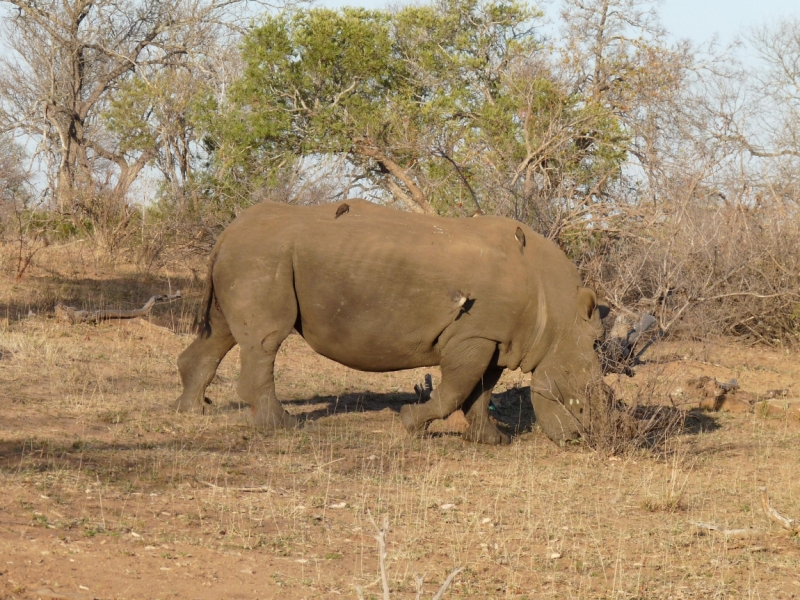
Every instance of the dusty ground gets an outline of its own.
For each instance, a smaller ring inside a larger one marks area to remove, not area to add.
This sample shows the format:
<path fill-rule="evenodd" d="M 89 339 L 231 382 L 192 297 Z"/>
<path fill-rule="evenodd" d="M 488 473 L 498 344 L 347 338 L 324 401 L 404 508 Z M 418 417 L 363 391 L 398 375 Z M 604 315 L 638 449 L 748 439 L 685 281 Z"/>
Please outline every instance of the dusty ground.
<path fill-rule="evenodd" d="M 14 598 L 354 598 L 359 584 L 367 597 L 380 597 L 377 546 L 368 514 L 389 518 L 388 569 L 393 598 L 414 598 L 414 574 L 425 575 L 425 597 L 430 599 L 452 569 L 463 566 L 446 598 L 790 598 L 800 595 L 800 543 L 764 518 L 758 500 L 759 486 L 768 486 L 773 506 L 784 514 L 800 518 L 800 429 L 792 417 L 764 418 L 756 414 L 713 414 L 657 452 L 634 451 L 617 458 L 582 447 L 559 449 L 534 427 L 505 448 L 474 446 L 447 432 L 417 440 L 404 433 L 397 412 L 425 371 L 378 374 L 357 373 L 315 355 L 298 336 L 289 337 L 277 359 L 278 392 L 290 411 L 317 417 L 316 430 L 268 434 L 251 428 L 234 391 L 239 368 L 236 348 L 229 354 L 208 394 L 215 403 L 205 416 L 176 415 L 167 408 L 180 391 L 175 360 L 192 336 L 138 320 L 97 326 L 60 324 L 44 315 L 59 298 L 85 308 L 109 303 L 132 309 L 151 295 L 191 284 L 191 277 L 114 275 L 84 268 L 72 273 L 35 270 L 24 283 L 0 282 L 0 382 L 0 597 Z M 800 396 L 800 363 L 796 354 L 717 343 L 661 343 L 649 356 L 663 360 L 639 368 L 636 377 L 616 382 L 630 393 L 652 381 L 653 402 L 680 401 L 686 378 L 704 374 L 726 380 L 736 376 L 743 389 L 757 394 L 780 387 Z M 520 373 L 506 373 L 496 403 L 504 415 L 518 411 L 526 380 Z M 697 528 L 694 521 L 755 530 L 748 535 L 728 537 Z M 180 332 L 184 306 L 159 307 L 159 318 Z"/>

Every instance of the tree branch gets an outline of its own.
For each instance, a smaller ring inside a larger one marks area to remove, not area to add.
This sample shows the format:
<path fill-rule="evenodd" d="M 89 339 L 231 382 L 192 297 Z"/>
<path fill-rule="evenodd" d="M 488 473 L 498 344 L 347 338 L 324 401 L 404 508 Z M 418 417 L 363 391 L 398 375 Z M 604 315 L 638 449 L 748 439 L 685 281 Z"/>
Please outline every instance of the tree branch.
<path fill-rule="evenodd" d="M 456 162 L 444 151 L 440 145 L 439 145 L 437 149 L 439 156 L 445 159 L 451 164 L 465 186 L 468 190 L 479 213 L 484 213 L 479 203 L 476 195 L 471 185 Z"/>
<path fill-rule="evenodd" d="M 354 145 L 354 151 L 359 154 L 371 158 L 377 162 L 390 174 L 401 182 L 407 188 L 411 195 L 411 199 L 416 206 L 415 212 L 432 213 L 433 210 L 422 192 L 412 177 L 408 175 L 402 167 L 387 156 L 375 146 L 369 142 L 359 141 Z"/>

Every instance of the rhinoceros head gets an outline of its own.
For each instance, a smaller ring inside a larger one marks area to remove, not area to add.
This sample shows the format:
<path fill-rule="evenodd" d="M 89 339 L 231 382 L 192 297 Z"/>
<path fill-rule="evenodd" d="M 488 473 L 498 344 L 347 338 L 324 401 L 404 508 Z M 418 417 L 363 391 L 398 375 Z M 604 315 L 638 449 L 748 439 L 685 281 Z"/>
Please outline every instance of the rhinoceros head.
<path fill-rule="evenodd" d="M 585 434 L 591 427 L 593 419 L 600 414 L 606 414 L 612 400 L 609 389 L 602 381 L 601 363 L 595 348 L 603 332 L 595 293 L 587 288 L 577 288 L 574 316 L 570 310 L 554 334 L 550 350 L 533 372 L 531 378 L 531 393 L 533 406 L 537 421 L 548 436 L 554 441 L 561 442 L 577 438 Z"/>

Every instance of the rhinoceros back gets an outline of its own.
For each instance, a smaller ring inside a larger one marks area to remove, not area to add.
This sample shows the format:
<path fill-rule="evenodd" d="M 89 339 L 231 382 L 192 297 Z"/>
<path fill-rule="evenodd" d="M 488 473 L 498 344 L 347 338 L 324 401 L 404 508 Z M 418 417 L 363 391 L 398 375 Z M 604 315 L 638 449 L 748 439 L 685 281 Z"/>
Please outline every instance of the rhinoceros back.
<path fill-rule="evenodd" d="M 236 294 L 237 277 L 264 283 L 264 302 L 269 302 L 270 281 L 279 281 L 278 272 L 289 268 L 298 311 L 296 328 L 316 351 L 348 366 L 362 370 L 383 371 L 438 364 L 450 340 L 473 336 L 488 339 L 510 348 L 512 340 L 529 336 L 531 299 L 536 287 L 531 266 L 536 248 L 529 241 L 537 235 L 528 230 L 529 243 L 523 252 L 515 235 L 518 223 L 502 218 L 451 219 L 405 213 L 358 200 L 347 200 L 348 209 L 343 212 L 338 204 L 301 207 L 264 203 L 248 210 L 229 228 L 217 262 L 237 271 L 234 277 L 214 271 L 215 281 L 224 275 L 227 294 Z"/>

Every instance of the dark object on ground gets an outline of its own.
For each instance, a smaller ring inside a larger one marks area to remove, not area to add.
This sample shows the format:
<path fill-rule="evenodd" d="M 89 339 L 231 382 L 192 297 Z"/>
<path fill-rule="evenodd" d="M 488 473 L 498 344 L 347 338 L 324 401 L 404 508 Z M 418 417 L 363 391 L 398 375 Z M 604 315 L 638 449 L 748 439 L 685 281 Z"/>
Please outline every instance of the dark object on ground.
<path fill-rule="evenodd" d="M 425 402 L 429 400 L 433 389 L 432 380 L 432 376 L 427 372 L 424 377 L 424 382 L 422 385 L 418 384 L 415 384 L 414 389 L 418 397 L 418 401 Z"/>

